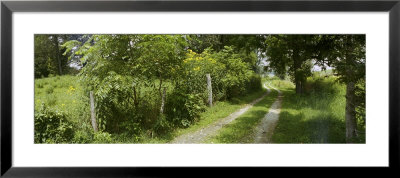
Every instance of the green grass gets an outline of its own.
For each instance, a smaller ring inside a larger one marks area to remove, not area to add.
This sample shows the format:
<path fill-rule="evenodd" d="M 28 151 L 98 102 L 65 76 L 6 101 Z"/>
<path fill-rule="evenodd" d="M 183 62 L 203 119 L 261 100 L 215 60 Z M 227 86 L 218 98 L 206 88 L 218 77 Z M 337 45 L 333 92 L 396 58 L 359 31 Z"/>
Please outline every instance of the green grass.
<path fill-rule="evenodd" d="M 243 107 L 248 103 L 262 96 L 266 91 L 264 88 L 263 90 L 244 96 L 234 99 L 234 102 L 230 101 L 219 101 L 215 103 L 213 107 L 207 108 L 205 112 L 201 113 L 200 117 L 197 122 L 187 128 L 178 128 L 171 132 L 159 137 L 155 138 L 148 137 L 144 137 L 142 143 L 166 143 L 172 141 L 176 137 L 185 134 L 191 133 L 196 131 L 209 125 L 210 124 L 228 116 L 232 113 L 239 109 Z"/>
<path fill-rule="evenodd" d="M 55 108 L 57 111 L 65 113 L 69 116 L 68 119 L 78 125 L 84 124 L 84 120 L 89 118 L 90 109 L 88 102 L 88 96 L 86 96 L 76 77 L 74 76 L 57 76 L 53 77 L 45 78 L 35 80 L 35 96 L 34 94 L 35 101 L 34 105 L 35 111 L 39 109 L 42 103 L 52 108 Z"/>
<path fill-rule="evenodd" d="M 273 89 L 267 96 L 243 114 L 230 123 L 219 130 L 217 135 L 207 139 L 204 143 L 250 143 L 254 141 L 255 129 L 259 124 L 264 117 L 268 112 L 270 107 L 277 97 L 277 92 Z"/>
<path fill-rule="evenodd" d="M 293 87 L 285 87 L 281 89 L 284 95 L 279 121 L 272 137 L 273 143 L 346 143 L 345 132 L 345 105 L 346 101 L 345 96 L 345 86 L 336 82 L 333 76 L 328 78 L 315 80 L 309 80 L 306 89 L 306 93 L 301 95 L 296 94 Z M 365 142 L 365 136 L 360 136 L 359 142 Z M 277 81 L 272 83 L 277 87 Z"/>

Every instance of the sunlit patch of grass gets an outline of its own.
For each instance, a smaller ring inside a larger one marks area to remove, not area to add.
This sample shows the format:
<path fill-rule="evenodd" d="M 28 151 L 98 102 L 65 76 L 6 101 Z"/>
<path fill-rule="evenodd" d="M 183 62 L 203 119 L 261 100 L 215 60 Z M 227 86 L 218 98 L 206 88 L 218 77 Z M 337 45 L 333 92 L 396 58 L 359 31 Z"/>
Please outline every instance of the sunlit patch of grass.
<path fill-rule="evenodd" d="M 39 79 L 35 79 L 35 101 L 34 106 L 36 111 L 42 103 L 63 112 L 67 114 L 69 120 L 74 122 L 78 125 L 80 125 L 84 122 L 87 122 L 89 118 L 89 112 L 90 114 L 89 105 L 88 94 L 84 93 L 83 88 L 79 85 L 78 77 L 74 76 L 57 76 L 53 77 Z"/>

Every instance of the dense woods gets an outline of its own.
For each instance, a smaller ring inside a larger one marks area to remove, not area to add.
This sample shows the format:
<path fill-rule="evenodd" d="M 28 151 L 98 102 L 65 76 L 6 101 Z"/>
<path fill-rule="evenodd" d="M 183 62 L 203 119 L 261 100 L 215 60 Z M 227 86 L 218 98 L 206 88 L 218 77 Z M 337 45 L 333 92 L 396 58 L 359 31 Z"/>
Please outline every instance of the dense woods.
<path fill-rule="evenodd" d="M 345 87 L 345 92 L 337 96 L 344 98 L 343 117 L 337 117 L 343 120 L 344 143 L 365 142 L 360 135 L 365 135 L 361 130 L 365 130 L 365 35 L 197 35 L 193 34 L 181 35 L 153 35 L 147 34 L 121 35 L 72 35 L 50 34 L 48 35 L 35 35 L 35 143 L 161 143 L 168 142 L 181 133 L 196 128 L 208 118 L 216 118 L 229 115 L 230 109 L 239 109 L 251 99 L 260 97 L 264 92 L 263 86 L 267 83 L 282 89 L 292 90 L 289 86 L 293 85 L 294 96 L 306 98 L 329 90 L 321 89 L 321 81 L 327 78 L 336 85 Z M 314 72 L 316 67 L 330 74 L 322 76 Z M 260 101 L 265 104 L 259 109 L 268 111 L 267 101 Z M 246 130 L 251 129 L 259 120 L 255 120 Z M 230 132 L 241 132 L 237 129 Z M 272 94 L 268 97 L 277 96 Z"/>

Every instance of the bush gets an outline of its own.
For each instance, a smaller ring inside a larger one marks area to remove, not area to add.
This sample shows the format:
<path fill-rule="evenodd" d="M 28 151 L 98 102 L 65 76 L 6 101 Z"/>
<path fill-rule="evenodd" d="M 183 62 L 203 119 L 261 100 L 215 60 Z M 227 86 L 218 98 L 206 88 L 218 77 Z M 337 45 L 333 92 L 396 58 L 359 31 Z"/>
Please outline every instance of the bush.
<path fill-rule="evenodd" d="M 134 120 L 129 120 L 122 123 L 122 127 L 124 128 L 124 133 L 122 133 L 126 136 L 130 137 L 134 136 L 135 137 L 139 135 L 140 135 L 140 134 L 142 130 L 140 123 L 137 122 L 136 119 Z M 136 116 L 135 114 L 134 116 Z"/>
<path fill-rule="evenodd" d="M 168 120 L 178 126 L 183 127 L 188 127 L 195 119 L 199 117 L 202 112 L 205 111 L 205 105 L 202 98 L 200 94 L 186 94 L 177 90 L 175 90 L 175 92 L 171 94 L 166 103 L 166 110 L 165 114 L 166 114 Z"/>
<path fill-rule="evenodd" d="M 35 111 L 34 125 L 35 137 L 34 136 L 35 143 L 64 143 L 68 142 L 72 139 L 74 135 L 74 131 L 71 123 L 66 119 L 66 115 L 63 113 L 49 109 L 42 103 L 41 107 L 40 107 L 39 111 Z"/>
<path fill-rule="evenodd" d="M 170 123 L 167 121 L 165 115 L 159 115 L 159 117 L 156 121 L 156 123 L 155 123 L 153 128 L 151 129 L 157 134 L 164 134 L 168 132 L 166 131 L 169 131 L 171 127 Z"/>
<path fill-rule="evenodd" d="M 261 90 L 262 88 L 261 78 L 260 76 L 256 74 L 252 74 L 249 79 L 246 83 L 246 92 L 249 93 Z"/>
<path fill-rule="evenodd" d="M 112 135 L 106 132 L 96 132 L 94 135 L 94 142 L 92 143 L 112 143 Z"/>
<path fill-rule="evenodd" d="M 74 136 L 72 140 L 72 143 L 78 143 L 82 144 L 87 143 L 91 143 L 93 140 L 94 135 L 93 132 L 82 131 L 80 130 L 78 131 L 76 131 Z"/>
<path fill-rule="evenodd" d="M 95 103 L 96 113 L 98 119 L 99 129 L 105 131 L 112 133 L 119 133 L 123 128 L 120 127 L 120 124 L 128 119 L 133 112 L 133 104 L 134 103 L 130 102 L 132 89 L 131 86 L 132 82 L 130 78 L 126 76 L 120 75 L 113 71 L 107 73 L 107 76 L 93 88 L 97 88 L 94 92 Z M 89 92 L 87 92 L 87 96 L 89 96 Z"/>

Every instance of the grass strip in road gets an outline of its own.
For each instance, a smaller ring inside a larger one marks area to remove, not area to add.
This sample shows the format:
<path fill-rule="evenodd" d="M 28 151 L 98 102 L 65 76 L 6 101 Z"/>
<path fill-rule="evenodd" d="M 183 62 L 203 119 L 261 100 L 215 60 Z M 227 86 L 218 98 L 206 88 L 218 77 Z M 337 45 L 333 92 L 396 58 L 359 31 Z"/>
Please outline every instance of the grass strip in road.
<path fill-rule="evenodd" d="M 190 133 L 195 132 L 200 129 L 206 127 L 212 123 L 213 123 L 228 116 L 232 113 L 243 107 L 247 104 L 260 97 L 266 92 L 266 89 L 262 89 L 262 90 L 240 97 L 233 99 L 230 101 L 219 101 L 215 103 L 213 107 L 207 109 L 205 112 L 201 113 L 200 117 L 197 122 L 187 128 L 179 128 L 171 132 L 159 137 L 155 138 L 144 138 L 142 142 L 145 143 L 166 143 L 172 141 L 176 137 L 181 135 Z"/>
<path fill-rule="evenodd" d="M 255 105 L 242 115 L 240 116 L 231 123 L 220 129 L 217 135 L 207 139 L 204 143 L 249 143 L 253 142 L 255 134 L 255 130 L 258 125 L 264 117 L 269 111 L 270 107 L 277 97 L 277 91 L 271 90 L 270 94 L 265 97 L 265 98 Z"/>

